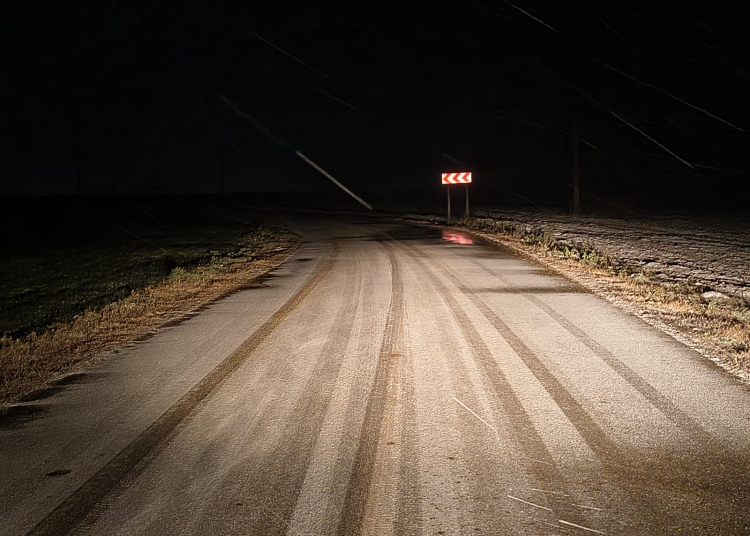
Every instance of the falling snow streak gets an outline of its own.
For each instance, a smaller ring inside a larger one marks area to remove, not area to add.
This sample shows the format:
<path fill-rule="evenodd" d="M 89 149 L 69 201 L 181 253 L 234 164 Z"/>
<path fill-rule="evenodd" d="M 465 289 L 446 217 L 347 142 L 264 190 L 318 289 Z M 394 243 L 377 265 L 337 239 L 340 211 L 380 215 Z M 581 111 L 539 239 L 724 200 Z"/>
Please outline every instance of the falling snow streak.
<path fill-rule="evenodd" d="M 560 32 L 558 30 L 545 22 L 534 16 L 520 7 L 512 3 L 507 0 L 504 0 L 504 2 L 520 12 L 546 27 L 556 32 Z"/>
<path fill-rule="evenodd" d="M 532 502 L 521 499 L 511 495 L 506 495 L 506 497 L 513 500 L 530 506 L 548 511 L 552 511 L 552 509 Z"/>
<path fill-rule="evenodd" d="M 600 103 L 588 95 L 575 85 L 569 84 L 573 89 L 581 95 L 595 104 L 602 109 L 608 111 L 613 116 L 658 146 L 678 160 L 693 170 L 694 165 L 681 157 L 637 127 L 625 119 L 609 108 Z"/>
<path fill-rule="evenodd" d="M 227 16 L 223 13 L 215 8 L 209 7 L 210 10 L 224 20 L 247 34 L 252 36 L 259 40 L 268 46 L 274 49 L 319 75 L 330 80 L 334 79 L 327 74 L 313 67 L 296 56 L 287 51 L 265 38 L 254 32 Z"/>
<path fill-rule="evenodd" d="M 259 40 L 283 54 L 314 72 L 330 80 L 333 80 L 333 78 L 327 74 L 311 66 L 296 56 L 288 52 L 275 44 L 269 40 L 261 36 L 254 32 L 250 33 Z"/>
<path fill-rule="evenodd" d="M 516 113 L 509 112 L 494 109 L 492 110 L 503 115 L 513 120 L 516 120 L 527 124 L 535 128 L 546 130 L 551 130 L 556 131 L 569 137 L 572 135 L 568 131 L 559 127 L 546 122 L 536 115 L 533 120 Z M 604 154 L 601 149 L 589 141 L 581 137 L 580 138 L 580 142 L 599 153 Z M 504 118 L 497 116 L 490 116 L 499 120 L 503 120 Z"/>
<path fill-rule="evenodd" d="M 299 151 L 294 149 L 286 142 L 272 133 L 255 118 L 244 112 L 240 109 L 238 105 L 223 95 L 216 95 L 240 116 L 249 121 L 255 128 L 259 130 L 270 140 L 286 149 L 293 151 L 295 155 L 301 159 L 332 182 L 359 203 L 371 211 L 373 207 L 336 179 L 326 171 Z"/>
<path fill-rule="evenodd" d="M 445 152 L 440 152 L 440 155 L 453 162 L 459 165 L 465 166 L 465 163 Z"/>
<path fill-rule="evenodd" d="M 625 37 L 604 20 L 600 20 L 600 22 L 619 38 L 639 52 L 643 54 L 643 50 L 641 49 Z"/>
<path fill-rule="evenodd" d="M 716 120 L 740 132 L 746 132 L 746 130 L 735 125 L 685 100 L 678 97 L 664 89 L 649 83 L 643 81 L 629 74 L 606 63 L 595 59 L 595 62 L 635 82 L 660 92 L 677 101 Z"/>
<path fill-rule="evenodd" d="M 496 17 L 506 20 L 510 18 L 497 12 L 491 9 L 484 5 L 479 3 L 472 0 L 463 0 L 468 3 L 483 11 L 491 14 Z"/>
<path fill-rule="evenodd" d="M 275 135 L 266 128 L 255 118 L 240 109 L 238 105 L 223 95 L 217 95 L 217 97 L 227 104 L 238 115 L 249 121 L 257 129 L 270 140 L 284 148 L 291 149 L 290 145 L 282 139 Z"/>
<path fill-rule="evenodd" d="M 331 181 L 337 186 L 354 199 L 366 208 L 373 211 L 373 207 L 345 186 L 326 171 L 299 151 L 295 151 L 295 155 L 297 156 L 312 167 Z"/>
<path fill-rule="evenodd" d="M 361 112 L 358 108 L 343 100 L 317 87 L 317 91 L 330 99 L 335 101 L 352 110 L 357 112 Z"/>
<path fill-rule="evenodd" d="M 451 399 L 460 405 L 496 434 L 498 433 L 497 429 L 490 424 L 471 409 L 465 404 L 453 396 Z"/>
<path fill-rule="evenodd" d="M 725 173 L 739 175 L 748 175 L 748 172 L 728 169 L 715 166 L 704 165 L 698 164 L 693 165 L 698 168 L 711 170 L 720 172 Z"/>
<path fill-rule="evenodd" d="M 38 109 L 56 118 L 65 123 L 72 123 L 71 119 L 47 107 L 19 92 L 10 88 L 5 83 L 0 83 L 0 88 L 8 94 L 13 96 Z"/>
<path fill-rule="evenodd" d="M 598 176 L 597 185 L 640 203 L 643 183 L 652 191 L 673 187 L 675 176 L 694 180 L 741 206 L 745 162 L 743 139 L 736 135 L 750 130 L 750 110 L 743 89 L 750 80 L 742 53 L 746 46 L 739 1 L 711 10 L 647 3 L 588 3 L 572 5 L 526 0 L 424 0 L 399 5 L 398 14 L 375 4 L 301 5 L 294 8 L 271 2 L 250 6 L 208 2 L 131 4 L 124 15 L 119 3 L 97 3 L 97 10 L 62 10 L 54 23 L 60 34 L 39 28 L 9 28 L 10 39 L 19 45 L 0 90 L 10 103 L 10 148 L 0 171 L 7 179 L 6 193 L 24 195 L 33 189 L 83 192 L 207 190 L 226 159 L 228 177 L 238 177 L 252 163 L 240 159 L 234 168 L 229 150 L 257 144 L 262 136 L 247 137 L 247 126 L 215 113 L 215 106 L 230 108 L 275 144 L 284 145 L 274 134 L 294 133 L 310 154 L 338 155 L 334 176 L 351 177 L 353 190 L 376 179 L 396 161 L 404 179 L 418 186 L 426 174 L 415 170 L 459 165 L 441 154 L 460 156 L 461 168 L 520 170 L 494 177 L 488 184 L 487 202 L 512 198 L 508 185 L 541 204 L 567 204 L 567 139 L 574 119 L 582 124 L 581 149 L 592 154 L 582 164 Z M 189 175 L 155 173 L 131 181 L 132 170 L 182 166 Z M 549 65 L 581 91 L 573 91 L 565 80 L 550 80 L 535 64 Z M 680 195 L 700 207 L 704 198 L 693 183 Z M 116 164 L 121 147 L 131 147 L 128 167 Z M 272 162 L 266 158 L 262 171 L 242 187 L 259 184 Z M 233 95 L 242 107 L 214 98 L 215 94 Z M 288 173 L 279 183 L 297 189 L 294 177 Z M 257 122 L 273 116 L 272 133 Z M 356 135 L 358 151 L 340 150 L 342 142 L 353 145 Z M 641 148 L 649 155 L 634 157 L 627 147 Z M 35 182 L 17 179 L 17 170 L 24 170 Z M 390 176 L 382 185 L 395 188 L 400 179 Z M 33 17 L 33 9 L 21 1 L 18 9 Z M 155 137 L 170 148 L 152 150 Z M 97 24 L 105 12 L 113 24 Z M 447 38 L 448 29 L 456 29 L 461 37 Z"/>
<path fill-rule="evenodd" d="M 704 29 L 707 33 L 716 38 L 722 41 L 724 40 L 724 37 L 716 32 L 712 27 L 698 20 L 693 16 L 683 9 L 681 8 L 676 8 L 681 12 L 694 23 Z"/>
<path fill-rule="evenodd" d="M 577 528 L 582 530 L 585 531 L 597 534 L 605 535 L 606 533 L 605 532 L 590 528 L 570 522 L 563 520 L 558 520 L 558 522 L 564 525 Z"/>

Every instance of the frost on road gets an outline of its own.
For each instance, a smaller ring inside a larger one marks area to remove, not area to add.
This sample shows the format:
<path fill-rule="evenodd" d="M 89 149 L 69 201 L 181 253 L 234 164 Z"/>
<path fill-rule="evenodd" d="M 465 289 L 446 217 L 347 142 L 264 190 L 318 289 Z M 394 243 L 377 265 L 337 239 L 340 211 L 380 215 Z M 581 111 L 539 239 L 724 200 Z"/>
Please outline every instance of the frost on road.
<path fill-rule="evenodd" d="M 500 247 L 442 235 L 439 231 L 376 217 L 292 213 L 288 224 L 305 235 L 306 244 L 256 288 L 240 291 L 178 325 L 165 327 L 151 338 L 82 371 L 75 384 L 28 404 L 28 418 L 0 429 L 0 535 L 310 535 L 471 534 L 506 535 L 573 534 L 641 535 L 700 534 L 741 535 L 750 532 L 750 390 L 683 344 L 571 282 Z"/>

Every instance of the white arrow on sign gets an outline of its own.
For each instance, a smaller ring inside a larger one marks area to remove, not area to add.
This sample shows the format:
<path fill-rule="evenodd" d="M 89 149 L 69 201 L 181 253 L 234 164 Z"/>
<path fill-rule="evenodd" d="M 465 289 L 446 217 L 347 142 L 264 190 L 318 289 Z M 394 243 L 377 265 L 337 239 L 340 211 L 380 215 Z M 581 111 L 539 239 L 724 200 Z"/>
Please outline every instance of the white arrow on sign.
<path fill-rule="evenodd" d="M 472 182 L 472 176 L 471 172 L 454 172 L 452 173 L 442 173 L 442 184 L 468 184 Z"/>

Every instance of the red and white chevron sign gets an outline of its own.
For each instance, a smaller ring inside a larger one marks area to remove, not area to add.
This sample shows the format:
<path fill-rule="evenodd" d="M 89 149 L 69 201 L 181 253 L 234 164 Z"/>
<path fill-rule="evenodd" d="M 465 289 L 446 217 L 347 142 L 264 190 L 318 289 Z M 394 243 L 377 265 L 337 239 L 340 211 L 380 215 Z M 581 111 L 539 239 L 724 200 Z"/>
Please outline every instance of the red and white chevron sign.
<path fill-rule="evenodd" d="M 472 172 L 454 172 L 452 173 L 442 173 L 442 184 L 468 184 L 472 182 Z"/>

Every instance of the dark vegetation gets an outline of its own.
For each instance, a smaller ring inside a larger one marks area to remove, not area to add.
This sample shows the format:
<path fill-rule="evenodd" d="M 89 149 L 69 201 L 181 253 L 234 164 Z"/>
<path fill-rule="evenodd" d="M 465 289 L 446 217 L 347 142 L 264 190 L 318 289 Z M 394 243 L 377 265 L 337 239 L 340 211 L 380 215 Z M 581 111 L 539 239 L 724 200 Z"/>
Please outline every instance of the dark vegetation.
<path fill-rule="evenodd" d="M 245 199 L 193 198 L 145 198 L 5 199 L 1 201 L 2 226 L 0 230 L 0 336 L 19 337 L 44 330 L 55 322 L 66 322 L 87 310 L 93 310 L 127 297 L 134 291 L 159 282 L 172 274 L 211 262 L 214 257 L 240 256 L 252 258 L 253 252 L 263 247 L 273 234 L 269 229 L 259 233 L 259 214 L 248 207 Z"/>

